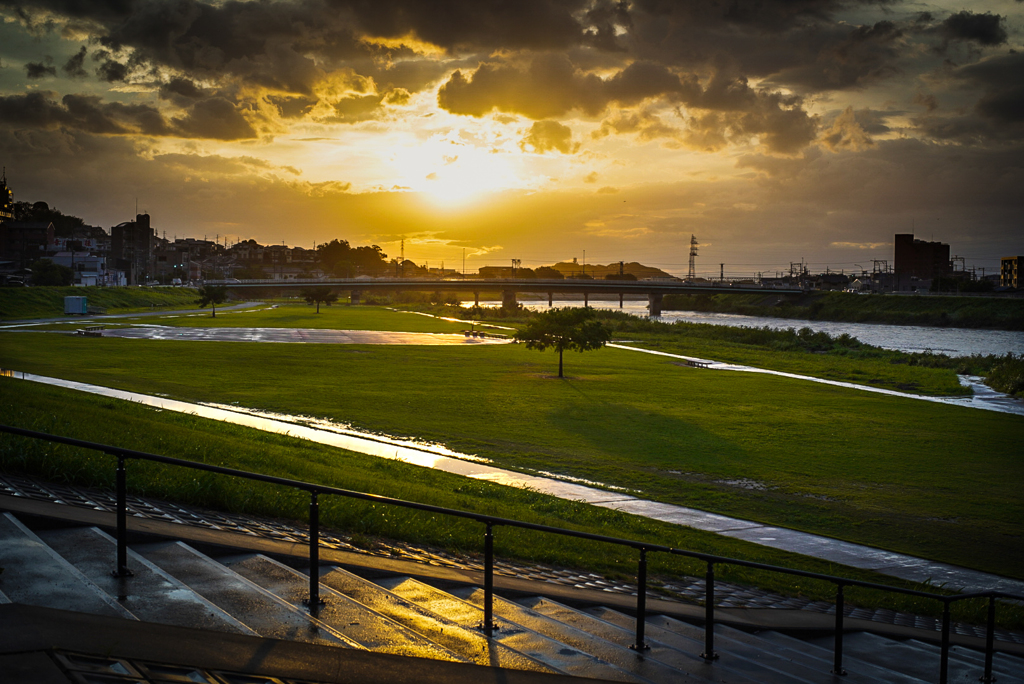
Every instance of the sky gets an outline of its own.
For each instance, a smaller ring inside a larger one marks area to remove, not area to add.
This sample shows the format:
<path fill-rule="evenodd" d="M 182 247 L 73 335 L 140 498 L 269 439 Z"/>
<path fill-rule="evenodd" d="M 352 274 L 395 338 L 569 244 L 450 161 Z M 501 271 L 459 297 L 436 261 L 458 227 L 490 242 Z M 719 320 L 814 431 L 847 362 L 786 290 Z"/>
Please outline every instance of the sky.
<path fill-rule="evenodd" d="M 1024 254 L 1024 3 L 1019 0 L 912 2 L 901 0 L 372 0 L 0 0 L 0 158 L 16 200 L 41 201 L 105 229 L 147 211 L 159 235 L 307 246 L 341 237 L 354 245 L 374 244 L 417 263 L 471 270 L 486 265 L 637 261 L 685 276 L 692 235 L 697 238 L 697 274 L 770 275 L 803 260 L 814 271 L 872 269 L 873 260 L 892 260 L 895 232 L 945 242 L 968 266 L 994 273 L 1002 256 Z"/>

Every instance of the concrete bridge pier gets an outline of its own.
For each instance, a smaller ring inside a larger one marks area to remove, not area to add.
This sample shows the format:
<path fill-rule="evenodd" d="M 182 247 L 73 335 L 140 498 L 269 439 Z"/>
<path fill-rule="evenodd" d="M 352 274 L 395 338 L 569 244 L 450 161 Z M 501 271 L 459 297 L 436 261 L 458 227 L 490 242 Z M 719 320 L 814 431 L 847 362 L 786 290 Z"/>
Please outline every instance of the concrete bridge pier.
<path fill-rule="evenodd" d="M 516 297 L 516 292 L 513 290 L 502 290 L 502 309 L 516 309 L 518 305 Z"/>
<path fill-rule="evenodd" d="M 584 307 L 587 308 L 589 307 L 589 295 L 588 293 L 584 293 Z"/>
<path fill-rule="evenodd" d="M 660 317 L 662 313 L 662 306 L 663 294 L 649 294 L 648 299 L 649 317 Z"/>
<path fill-rule="evenodd" d="M 479 307 L 479 292 L 474 292 L 474 305 L 475 307 Z"/>
<path fill-rule="evenodd" d="M 548 295 L 548 303 L 549 307 L 553 307 L 553 293 L 549 292 Z"/>
<path fill-rule="evenodd" d="M 350 291 L 350 304 L 355 305 L 360 304 L 361 296 L 361 292 L 357 290 Z"/>
<path fill-rule="evenodd" d="M 621 310 L 623 307 L 624 296 L 623 293 L 619 293 L 619 304 Z"/>

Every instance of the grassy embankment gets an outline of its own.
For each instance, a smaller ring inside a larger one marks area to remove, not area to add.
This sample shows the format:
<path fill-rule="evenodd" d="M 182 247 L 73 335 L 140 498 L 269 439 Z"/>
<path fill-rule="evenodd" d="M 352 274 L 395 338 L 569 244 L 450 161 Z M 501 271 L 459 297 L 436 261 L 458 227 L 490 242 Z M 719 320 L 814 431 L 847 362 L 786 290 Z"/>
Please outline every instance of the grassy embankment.
<path fill-rule="evenodd" d="M 106 313 L 125 313 L 166 309 L 195 309 L 196 291 L 190 288 L 150 287 L 116 288 L 100 287 L 33 287 L 29 288 L 0 288 L 0 320 L 59 317 L 64 315 L 64 296 L 86 296 L 90 310 L 102 310 Z"/>
<path fill-rule="evenodd" d="M 552 497 L 335 449 L 288 437 L 189 416 L 0 377 L 0 409 L 6 422 L 32 429 L 183 458 L 411 500 L 688 549 L 904 587 L 915 587 L 911 583 L 690 529 Z M 131 492 L 230 511 L 304 520 L 307 502 L 305 495 L 282 488 L 143 462 L 132 462 L 128 468 Z M 334 497 L 321 497 L 323 524 L 345 531 L 356 544 L 372 548 L 375 536 L 426 543 L 469 553 L 479 552 L 482 528 L 479 524 Z M 586 569 L 629 581 L 635 571 L 636 554 L 618 547 L 579 541 L 567 545 L 563 538 L 521 530 L 497 528 L 495 545 L 500 556 Z M 7 472 L 22 472 L 61 482 L 110 487 L 113 483 L 113 459 L 96 453 L 2 435 L 0 439 L 0 467 Z M 751 584 L 790 595 L 832 600 L 831 585 L 782 575 L 719 564 L 717 574 L 722 581 Z M 934 603 L 881 592 L 847 589 L 847 600 L 854 604 L 937 615 Z M 655 586 L 659 577 L 702 573 L 703 567 L 687 560 L 652 554 L 649 559 Z M 985 618 L 982 601 L 954 603 L 954 619 L 979 622 Z M 1002 627 L 1024 627 L 1024 609 L 1003 607 L 998 614 Z"/>
<path fill-rule="evenodd" d="M 531 352 L 520 346 L 446 348 L 181 342 L 82 338 L 34 333 L 6 333 L 0 336 L 4 367 L 190 400 L 213 401 L 350 422 L 364 429 L 443 442 L 456 450 L 488 457 L 506 467 L 556 472 L 637 490 L 651 498 L 825 534 L 1008 575 L 1022 576 L 1021 522 L 1024 512 L 1016 484 L 1024 474 L 1024 467 L 1017 455 L 1024 418 L 883 396 L 770 376 L 689 369 L 676 360 L 613 349 L 567 357 L 568 382 L 553 381 L 554 355 Z M 334 307 L 338 327 L 347 327 L 345 316 L 386 316 L 436 325 L 449 324 L 406 313 Z M 289 314 L 277 310 L 253 315 L 253 322 Z M 810 361 L 822 355 L 802 353 Z"/>
<path fill-rule="evenodd" d="M 871 295 L 837 292 L 815 292 L 796 298 L 775 294 L 741 295 L 735 294 L 669 295 L 664 298 L 664 310 L 686 310 L 812 320 L 928 326 L 1024 330 L 1024 298 L 935 296 Z"/>

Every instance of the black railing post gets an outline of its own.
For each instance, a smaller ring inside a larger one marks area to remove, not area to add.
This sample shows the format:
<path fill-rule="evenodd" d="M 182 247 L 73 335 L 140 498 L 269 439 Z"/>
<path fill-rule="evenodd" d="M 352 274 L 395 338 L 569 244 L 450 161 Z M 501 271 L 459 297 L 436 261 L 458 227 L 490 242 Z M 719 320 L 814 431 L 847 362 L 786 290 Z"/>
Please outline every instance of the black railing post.
<path fill-rule="evenodd" d="M 950 600 L 943 600 L 943 607 L 941 628 L 940 655 L 940 663 L 939 684 L 947 684 L 948 680 L 948 660 L 950 645 Z"/>
<path fill-rule="evenodd" d="M 844 586 L 841 582 L 837 584 L 836 607 L 835 632 L 834 649 L 834 660 L 832 674 L 842 676 L 847 674 L 842 666 L 843 646 L 843 624 L 845 608 L 844 601 Z"/>
<path fill-rule="evenodd" d="M 714 650 L 714 610 L 715 592 L 714 563 L 709 561 L 707 564 L 707 568 L 705 581 L 706 585 L 705 600 L 705 645 L 704 652 L 699 655 L 707 662 L 718 659 L 718 655 Z"/>
<path fill-rule="evenodd" d="M 127 566 L 127 499 L 126 462 L 124 456 L 118 456 L 118 464 L 116 472 L 116 504 L 117 550 L 116 567 L 112 574 L 116 577 L 129 577 L 133 574 Z"/>
<path fill-rule="evenodd" d="M 320 598 L 319 588 L 319 510 L 318 493 L 315 489 L 310 492 L 309 517 L 309 597 L 305 602 L 310 612 L 314 615 L 325 602 Z"/>
<path fill-rule="evenodd" d="M 492 635 L 495 629 L 493 622 L 493 529 L 493 524 L 487 521 L 484 542 L 485 549 L 484 578 L 484 619 L 482 627 L 485 634 L 489 637 Z"/>
<path fill-rule="evenodd" d="M 996 600 L 995 596 L 990 596 L 988 608 L 986 636 L 985 665 L 984 673 L 981 682 L 990 683 L 996 681 L 992 673 L 994 649 L 994 640 L 995 620 Z"/>
<path fill-rule="evenodd" d="M 635 643 L 629 647 L 640 654 L 650 648 L 645 642 L 646 603 L 647 583 L 647 560 L 646 556 L 647 550 L 641 547 L 638 564 L 637 583 L 637 612 L 635 626 Z"/>

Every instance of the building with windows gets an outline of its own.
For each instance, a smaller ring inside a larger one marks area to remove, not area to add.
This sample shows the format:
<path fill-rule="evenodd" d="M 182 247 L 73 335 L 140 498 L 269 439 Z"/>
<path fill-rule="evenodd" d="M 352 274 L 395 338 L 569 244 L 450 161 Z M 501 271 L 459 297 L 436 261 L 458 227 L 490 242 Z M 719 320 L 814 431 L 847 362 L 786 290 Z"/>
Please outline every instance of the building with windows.
<path fill-rule="evenodd" d="M 125 272 L 128 285 L 145 284 L 154 274 L 153 252 L 156 235 L 150 224 L 150 216 L 146 214 L 139 214 L 134 221 L 122 223 L 111 228 L 111 244 L 110 257 L 114 269 Z"/>
<path fill-rule="evenodd" d="M 1024 256 L 1014 256 L 1010 257 L 1005 257 L 1001 258 L 1001 263 L 999 283 L 1000 287 L 1008 287 L 1016 289 L 1020 287 L 1020 281 L 1019 279 L 1021 266 L 1024 261 Z"/>
<path fill-rule="evenodd" d="M 922 281 L 929 281 L 935 278 L 948 277 L 952 275 L 952 266 L 950 260 L 950 245 L 943 243 L 915 239 L 913 234 L 895 234 L 894 273 L 894 289 L 903 289 L 907 288 L 913 278 Z"/>

